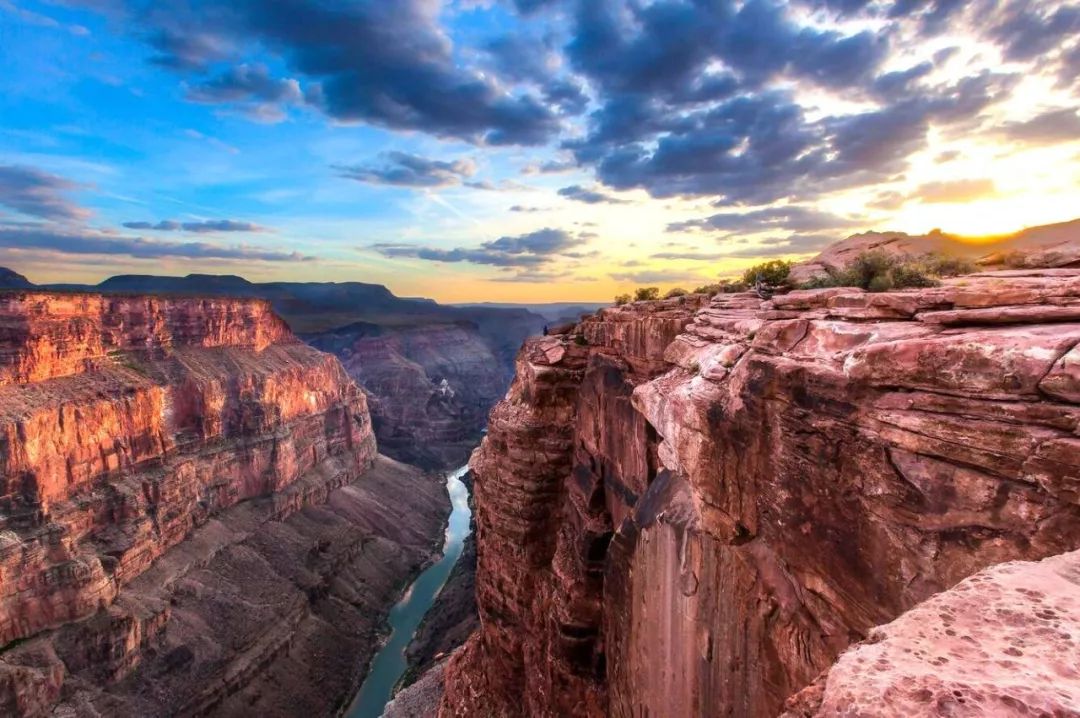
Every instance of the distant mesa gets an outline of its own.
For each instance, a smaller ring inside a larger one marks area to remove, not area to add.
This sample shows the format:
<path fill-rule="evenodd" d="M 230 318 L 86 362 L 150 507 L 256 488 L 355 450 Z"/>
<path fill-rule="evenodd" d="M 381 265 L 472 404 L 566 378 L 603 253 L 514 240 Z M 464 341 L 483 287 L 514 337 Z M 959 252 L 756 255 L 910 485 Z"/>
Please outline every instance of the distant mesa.
<path fill-rule="evenodd" d="M 0 267 L 0 289 L 22 289 L 33 288 L 34 285 L 24 276 L 5 267 Z"/>

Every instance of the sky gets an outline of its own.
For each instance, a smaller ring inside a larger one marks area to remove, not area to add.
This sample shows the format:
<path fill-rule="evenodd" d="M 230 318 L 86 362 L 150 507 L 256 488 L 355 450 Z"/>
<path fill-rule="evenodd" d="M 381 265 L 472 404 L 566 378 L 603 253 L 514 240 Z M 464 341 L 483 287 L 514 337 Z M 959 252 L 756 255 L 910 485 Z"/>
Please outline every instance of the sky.
<path fill-rule="evenodd" d="M 989 235 L 1080 217 L 1080 5 L 1066 2 L 955 0 L 552 0 L 0 0 L 0 264 L 43 282 L 96 282 L 114 274 L 236 273 L 252 280 L 359 281 L 383 283 L 402 296 L 428 296 L 445 302 L 603 300 L 639 285 L 694 288 L 766 259 L 810 257 L 830 242 L 869 229 Z"/>

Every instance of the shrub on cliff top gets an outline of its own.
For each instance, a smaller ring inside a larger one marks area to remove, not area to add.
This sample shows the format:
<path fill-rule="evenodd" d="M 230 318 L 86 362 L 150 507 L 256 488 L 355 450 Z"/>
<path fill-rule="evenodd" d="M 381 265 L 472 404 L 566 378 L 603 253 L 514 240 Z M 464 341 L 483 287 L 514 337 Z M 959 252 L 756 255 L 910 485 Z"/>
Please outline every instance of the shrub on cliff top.
<path fill-rule="evenodd" d="M 872 250 L 859 254 L 844 270 L 827 270 L 827 276 L 816 278 L 802 285 L 803 288 L 844 287 L 858 287 L 871 292 L 878 292 L 896 289 L 929 287 L 938 285 L 937 278 L 956 276 L 970 273 L 976 269 L 971 262 L 958 258 L 930 254 L 917 258 L 892 256 L 880 250 Z"/>
<path fill-rule="evenodd" d="M 793 262 L 782 260 L 771 260 L 751 267 L 744 272 L 741 282 L 750 287 L 760 281 L 769 286 L 784 286 L 788 281 Z"/>
<path fill-rule="evenodd" d="M 615 297 L 614 300 L 616 306 L 621 306 L 629 303 L 633 300 L 629 294 L 620 294 Z"/>
<path fill-rule="evenodd" d="M 722 293 L 734 293 L 746 291 L 747 285 L 740 280 L 723 279 L 714 284 L 704 285 L 699 287 L 694 290 L 694 294 L 707 294 L 711 296 Z"/>
<path fill-rule="evenodd" d="M 659 299 L 660 296 L 659 287 L 644 287 L 636 289 L 634 296 L 634 301 L 651 301 Z"/>
<path fill-rule="evenodd" d="M 680 288 L 676 287 L 668 291 L 664 296 L 665 299 L 667 299 L 684 296 L 688 294 L 687 290 Z"/>

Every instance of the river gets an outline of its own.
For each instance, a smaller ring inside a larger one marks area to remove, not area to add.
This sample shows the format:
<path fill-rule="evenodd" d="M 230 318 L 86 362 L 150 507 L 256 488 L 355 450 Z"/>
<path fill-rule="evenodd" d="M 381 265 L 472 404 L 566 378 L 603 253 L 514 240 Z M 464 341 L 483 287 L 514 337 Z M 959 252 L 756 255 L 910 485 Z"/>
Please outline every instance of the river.
<path fill-rule="evenodd" d="M 372 661 L 368 674 L 360 690 L 346 714 L 347 718 L 379 718 L 392 695 L 394 688 L 408 667 L 405 650 L 457 561 L 463 549 L 463 544 L 471 529 L 471 510 L 468 503 L 469 496 L 468 489 L 461 479 L 468 471 L 467 465 L 448 474 L 446 484 L 452 507 L 446 530 L 442 557 L 421 573 L 390 612 L 389 621 L 392 631 L 389 640 Z"/>

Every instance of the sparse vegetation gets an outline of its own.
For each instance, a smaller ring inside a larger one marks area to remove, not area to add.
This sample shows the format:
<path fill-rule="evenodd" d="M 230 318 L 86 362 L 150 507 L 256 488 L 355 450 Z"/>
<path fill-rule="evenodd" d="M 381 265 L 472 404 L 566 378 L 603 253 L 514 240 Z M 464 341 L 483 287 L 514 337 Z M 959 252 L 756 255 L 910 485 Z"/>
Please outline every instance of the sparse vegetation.
<path fill-rule="evenodd" d="M 685 289 L 676 287 L 669 290 L 664 296 L 665 299 L 668 299 L 682 296 L 686 296 L 688 293 Z"/>
<path fill-rule="evenodd" d="M 974 263 L 960 258 L 930 254 L 915 258 L 889 255 L 879 249 L 860 253 L 845 270 L 830 270 L 826 276 L 816 278 L 801 286 L 808 289 L 828 287 L 858 287 L 871 292 L 881 292 L 895 289 L 916 288 L 936 286 L 940 277 L 960 276 L 975 271 Z"/>
<path fill-rule="evenodd" d="M 712 284 L 700 286 L 693 293 L 702 294 L 714 295 L 722 293 L 734 293 L 746 291 L 747 287 L 741 280 L 724 279 Z"/>
<path fill-rule="evenodd" d="M 588 343 L 584 335 L 580 334 L 576 334 L 574 338 L 575 344 L 579 346 L 586 346 Z"/>
<path fill-rule="evenodd" d="M 751 267 L 744 272 L 742 279 L 742 283 L 747 286 L 753 286 L 760 281 L 769 286 L 782 286 L 787 284 L 792 266 L 792 262 L 783 260 L 771 260 Z"/>
<path fill-rule="evenodd" d="M 621 306 L 629 303 L 633 300 L 630 294 L 619 294 L 614 299 L 616 306 Z"/>
<path fill-rule="evenodd" d="M 634 296 L 634 301 L 652 301 L 660 298 L 660 292 L 658 287 L 643 287 L 636 290 Z"/>

